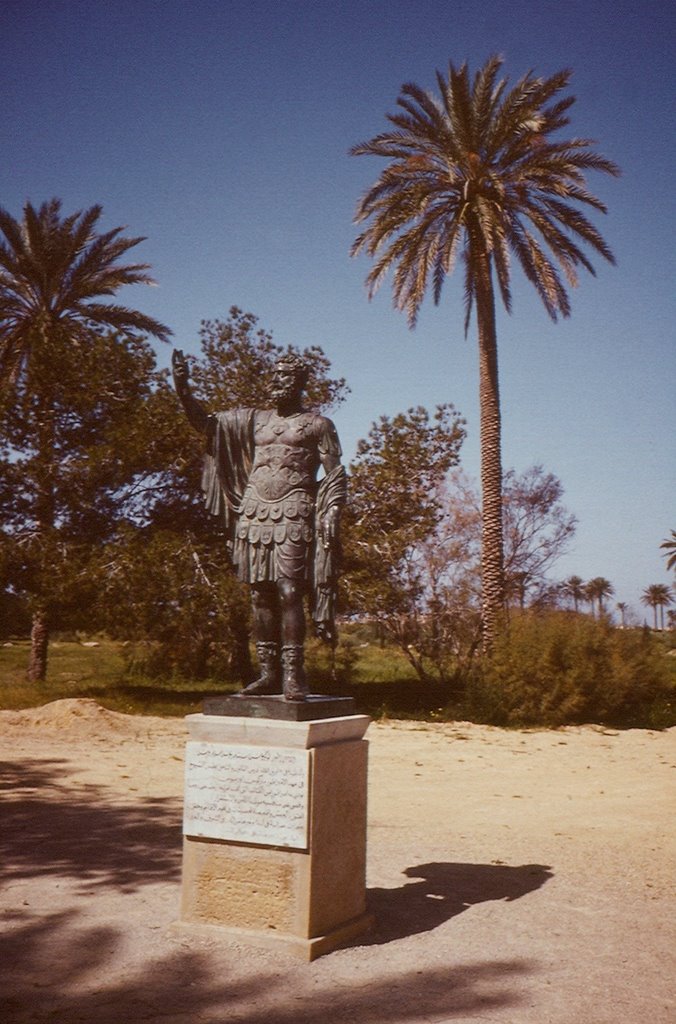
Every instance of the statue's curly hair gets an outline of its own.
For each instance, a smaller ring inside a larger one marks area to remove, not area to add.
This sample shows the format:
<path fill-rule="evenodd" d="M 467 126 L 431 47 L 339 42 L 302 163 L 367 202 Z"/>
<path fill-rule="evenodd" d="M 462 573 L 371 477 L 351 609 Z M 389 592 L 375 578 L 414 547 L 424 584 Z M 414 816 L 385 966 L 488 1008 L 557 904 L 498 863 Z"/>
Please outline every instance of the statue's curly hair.
<path fill-rule="evenodd" d="M 301 356 L 291 352 L 287 352 L 278 358 L 275 363 L 275 368 L 280 367 L 290 370 L 294 375 L 295 378 L 304 388 L 307 384 L 310 372 L 310 366 Z"/>

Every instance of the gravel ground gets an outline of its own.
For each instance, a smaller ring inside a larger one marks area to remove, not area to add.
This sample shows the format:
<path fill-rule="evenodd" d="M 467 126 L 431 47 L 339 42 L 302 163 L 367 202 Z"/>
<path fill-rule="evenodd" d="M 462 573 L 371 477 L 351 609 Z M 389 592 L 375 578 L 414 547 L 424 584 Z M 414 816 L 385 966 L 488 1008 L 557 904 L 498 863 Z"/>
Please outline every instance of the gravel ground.
<path fill-rule="evenodd" d="M 5 1024 L 159 1022 L 170 1024 L 434 1024 L 488 1021 L 509 1024 L 673 1024 L 676 933 L 674 909 L 676 730 L 618 732 L 591 727 L 543 731 L 508 731 L 465 723 L 429 725 L 417 722 L 370 725 L 368 890 L 377 925 L 367 937 L 307 965 L 282 954 L 174 932 L 180 892 L 183 747 L 187 736 L 182 720 L 120 716 L 86 700 L 66 700 L 25 712 L 0 712 L 2 774 L 0 1003 Z"/>

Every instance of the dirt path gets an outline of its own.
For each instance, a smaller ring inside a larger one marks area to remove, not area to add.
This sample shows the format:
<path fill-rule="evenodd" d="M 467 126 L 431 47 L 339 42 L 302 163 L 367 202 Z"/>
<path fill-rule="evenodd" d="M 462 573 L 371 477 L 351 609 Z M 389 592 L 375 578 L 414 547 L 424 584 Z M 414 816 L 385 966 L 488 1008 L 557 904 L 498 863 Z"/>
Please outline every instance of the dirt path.
<path fill-rule="evenodd" d="M 1 1018 L 9 1024 L 159 1022 L 166 1024 L 403 1024 L 484 1021 L 507 1024 L 669 1024 L 676 1019 L 672 998 L 676 943 L 674 887 L 676 730 L 612 732 L 589 727 L 545 732 L 512 732 L 472 725 L 375 724 L 370 727 L 369 898 L 379 924 L 366 940 L 307 965 L 278 954 L 171 933 L 179 905 L 183 721 L 126 717 L 80 700 L 60 701 L 33 711 L 0 713 L 3 772 L 0 984 Z"/>

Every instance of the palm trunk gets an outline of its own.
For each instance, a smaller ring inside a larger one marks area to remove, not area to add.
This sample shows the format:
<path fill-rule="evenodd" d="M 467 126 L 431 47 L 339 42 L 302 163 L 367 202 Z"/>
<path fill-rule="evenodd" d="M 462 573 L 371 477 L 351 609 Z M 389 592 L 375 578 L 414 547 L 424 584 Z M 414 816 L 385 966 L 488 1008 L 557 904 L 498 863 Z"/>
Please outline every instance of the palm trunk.
<path fill-rule="evenodd" d="M 481 480 L 482 494 L 482 549 L 481 554 L 483 651 L 489 653 L 497 636 L 504 608 L 504 572 L 502 498 L 501 424 L 494 300 L 489 257 L 484 252 L 476 261 L 476 300 L 479 348 Z"/>
<path fill-rule="evenodd" d="M 47 614 L 45 608 L 38 608 L 33 615 L 31 635 L 31 649 L 27 677 L 29 682 L 42 682 L 46 679 L 49 632 L 49 627 Z"/>
<path fill-rule="evenodd" d="M 35 472 L 36 483 L 35 510 L 36 531 L 41 565 L 38 573 L 37 606 L 33 615 L 31 635 L 31 649 L 27 674 L 28 681 L 41 682 L 46 679 L 49 635 L 49 620 L 47 608 L 51 582 L 50 578 L 51 566 L 45 563 L 44 542 L 53 532 L 55 520 L 54 471 L 55 467 L 55 414 L 53 402 L 49 397 L 43 399 L 43 405 L 38 415 L 37 440 L 38 463 Z M 43 336 L 44 353 L 47 345 Z"/>

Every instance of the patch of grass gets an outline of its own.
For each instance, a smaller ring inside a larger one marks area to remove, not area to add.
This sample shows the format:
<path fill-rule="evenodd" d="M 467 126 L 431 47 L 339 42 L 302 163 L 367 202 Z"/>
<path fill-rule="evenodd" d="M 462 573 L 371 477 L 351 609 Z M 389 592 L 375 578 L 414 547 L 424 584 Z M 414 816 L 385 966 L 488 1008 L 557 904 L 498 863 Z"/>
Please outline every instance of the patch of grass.
<path fill-rule="evenodd" d="M 307 641 L 307 671 L 313 691 L 354 697 L 357 710 L 373 717 L 425 721 L 470 720 L 510 726 L 528 725 L 549 726 L 582 721 L 615 724 L 620 727 L 663 729 L 676 724 L 676 656 L 667 654 L 667 639 L 655 644 L 640 632 L 635 637 L 612 634 L 599 646 L 573 644 L 562 625 L 553 620 L 545 624 L 523 622 L 522 634 L 513 634 L 509 647 L 463 694 L 438 684 L 421 684 L 402 653 L 380 644 L 376 639 L 344 629 L 336 654 L 333 677 L 330 650 L 316 641 Z M 108 709 L 131 714 L 182 716 L 200 711 L 204 698 L 237 690 L 239 686 L 217 679 L 154 678 L 130 673 L 121 643 L 97 637 L 98 646 L 85 646 L 71 638 L 50 643 L 47 681 L 30 685 L 25 678 L 30 646 L 28 639 L 13 640 L 11 646 L 0 646 L 0 708 L 17 709 L 37 706 L 62 698 L 89 697 Z M 582 633 L 600 631 L 591 621 L 581 623 Z"/>
<path fill-rule="evenodd" d="M 0 708 L 19 709 L 39 706 L 58 699 L 90 697 L 108 709 L 133 714 L 146 714 L 162 716 L 181 716 L 201 710 L 201 703 L 205 697 L 226 691 L 227 687 L 215 680 L 195 681 L 180 679 L 159 679 L 129 678 L 125 673 L 123 646 L 117 642 L 101 639 L 96 647 L 85 647 L 79 642 L 55 641 L 49 647 L 47 680 L 43 683 L 29 683 L 26 678 L 30 647 L 29 640 L 12 640 L 12 646 L 0 646 Z"/>

